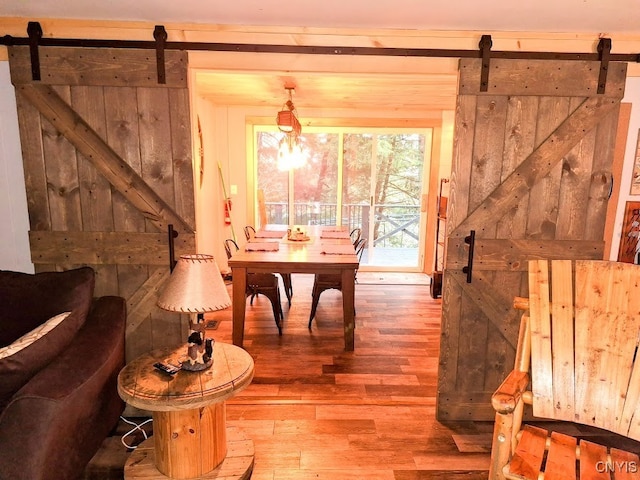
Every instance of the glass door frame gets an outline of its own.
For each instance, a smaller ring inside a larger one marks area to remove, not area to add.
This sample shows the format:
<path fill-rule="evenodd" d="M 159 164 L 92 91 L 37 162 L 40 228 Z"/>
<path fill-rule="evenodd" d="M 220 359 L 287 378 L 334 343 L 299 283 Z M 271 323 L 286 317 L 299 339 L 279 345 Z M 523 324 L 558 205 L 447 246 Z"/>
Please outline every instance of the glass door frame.
<path fill-rule="evenodd" d="M 434 127 L 340 127 L 318 126 L 305 126 L 303 133 L 334 133 L 339 135 L 339 143 L 337 174 L 337 188 L 336 203 L 341 207 L 336 209 L 336 224 L 342 224 L 342 213 L 344 146 L 344 133 L 386 135 L 409 133 L 418 133 L 424 135 L 425 143 L 422 167 L 421 184 L 421 191 L 419 201 L 419 235 L 417 264 L 413 266 L 393 266 L 361 265 L 361 271 L 384 271 L 421 272 L 427 271 L 424 263 L 427 232 L 428 213 L 425 206 L 428 193 L 434 134 Z M 248 170 L 253 178 L 247 180 L 251 187 L 248 193 L 252 198 L 248 203 L 250 207 L 249 217 L 254 219 L 256 226 L 259 221 L 259 213 L 256 205 L 257 199 L 258 182 L 257 133 L 266 131 L 271 132 L 278 132 L 277 126 L 256 123 L 246 130 L 250 134 L 249 145 L 249 161 L 251 166 Z M 373 233 L 375 210 L 373 206 L 376 179 L 375 172 L 377 161 L 377 155 L 374 149 L 372 153 L 371 174 L 369 225 L 369 239 Z M 294 180 L 295 170 L 289 170 L 288 177 L 287 209 L 289 221 L 295 217 L 295 201 Z"/>

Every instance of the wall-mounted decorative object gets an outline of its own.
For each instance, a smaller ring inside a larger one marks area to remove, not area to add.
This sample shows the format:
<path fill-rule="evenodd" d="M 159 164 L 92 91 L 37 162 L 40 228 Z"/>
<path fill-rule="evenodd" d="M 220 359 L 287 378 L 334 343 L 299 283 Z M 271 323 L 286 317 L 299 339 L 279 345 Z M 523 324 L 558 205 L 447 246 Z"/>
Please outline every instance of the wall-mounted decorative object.
<path fill-rule="evenodd" d="M 632 175 L 631 184 L 630 195 L 640 195 L 640 131 L 639 129 L 634 159 L 634 163 Z"/>
<path fill-rule="evenodd" d="M 639 259 L 638 257 L 640 249 L 640 202 L 632 202 L 626 202 L 625 213 L 623 222 L 618 259 L 619 262 L 632 263 L 639 264 Z"/>

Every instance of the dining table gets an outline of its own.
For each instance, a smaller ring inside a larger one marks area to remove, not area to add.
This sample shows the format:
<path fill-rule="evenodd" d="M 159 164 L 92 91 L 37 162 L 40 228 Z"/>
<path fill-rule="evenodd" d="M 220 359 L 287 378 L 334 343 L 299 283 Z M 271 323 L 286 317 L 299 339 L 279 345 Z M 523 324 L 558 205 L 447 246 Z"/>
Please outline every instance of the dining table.
<path fill-rule="evenodd" d="M 232 339 L 234 345 L 243 347 L 246 304 L 247 273 L 341 274 L 344 336 L 344 350 L 354 351 L 355 308 L 354 304 L 356 271 L 359 263 L 347 229 L 339 226 L 290 226 L 269 225 L 262 229 L 258 229 L 254 237 L 228 259 L 228 264 L 232 271 L 233 328 Z"/>

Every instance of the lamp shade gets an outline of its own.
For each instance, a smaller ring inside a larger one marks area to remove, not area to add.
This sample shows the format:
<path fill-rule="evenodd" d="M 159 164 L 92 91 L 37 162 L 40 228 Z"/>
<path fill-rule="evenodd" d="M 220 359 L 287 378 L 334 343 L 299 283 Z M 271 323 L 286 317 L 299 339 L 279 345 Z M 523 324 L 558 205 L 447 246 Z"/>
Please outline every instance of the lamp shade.
<path fill-rule="evenodd" d="M 217 265 L 213 256 L 204 254 L 181 255 L 156 304 L 164 310 L 187 313 L 204 313 L 224 309 L 231 305 L 231 301 Z"/>

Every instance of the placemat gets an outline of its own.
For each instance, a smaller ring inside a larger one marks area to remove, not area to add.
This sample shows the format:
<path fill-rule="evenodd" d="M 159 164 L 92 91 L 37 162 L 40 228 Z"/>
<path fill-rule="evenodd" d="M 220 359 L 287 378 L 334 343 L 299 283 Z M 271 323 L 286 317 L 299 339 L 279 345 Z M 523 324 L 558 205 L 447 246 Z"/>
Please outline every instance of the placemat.
<path fill-rule="evenodd" d="M 354 255 L 355 251 L 352 245 L 348 244 L 328 244 L 322 246 L 321 253 L 325 254 L 348 255 Z"/>
<path fill-rule="evenodd" d="M 245 251 L 279 251 L 279 242 L 259 242 L 253 241 L 248 243 L 247 243 L 245 247 Z"/>
<path fill-rule="evenodd" d="M 258 230 L 255 234 L 255 238 L 283 238 L 286 233 L 285 231 L 269 230 Z"/>
<path fill-rule="evenodd" d="M 320 236 L 321 238 L 334 239 L 344 239 L 349 238 L 349 233 L 345 231 L 341 231 L 332 230 L 328 231 L 322 231 Z"/>
<path fill-rule="evenodd" d="M 346 232 L 347 230 L 347 228 L 346 227 L 334 226 L 324 226 L 326 227 L 322 227 L 322 231 L 325 232 Z"/>

